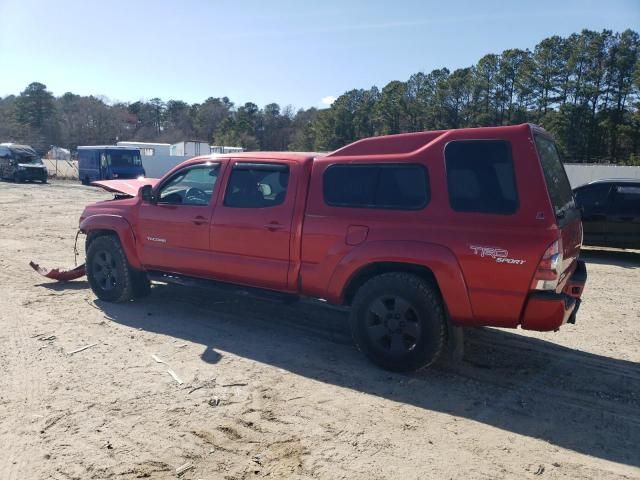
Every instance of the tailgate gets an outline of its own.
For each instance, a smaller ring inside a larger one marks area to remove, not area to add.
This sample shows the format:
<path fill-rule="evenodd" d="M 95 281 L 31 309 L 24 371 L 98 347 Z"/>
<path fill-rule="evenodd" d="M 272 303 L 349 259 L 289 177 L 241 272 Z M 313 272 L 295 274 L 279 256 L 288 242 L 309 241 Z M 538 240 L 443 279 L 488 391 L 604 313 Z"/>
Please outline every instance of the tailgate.
<path fill-rule="evenodd" d="M 558 287 L 560 292 L 564 287 L 565 283 L 574 271 L 576 267 L 582 243 L 582 224 L 580 218 L 579 211 L 571 212 L 571 218 L 567 218 L 560 226 L 561 233 L 563 258 L 562 273 L 560 277 Z"/>
<path fill-rule="evenodd" d="M 548 194 L 555 216 L 556 223 L 559 229 L 562 242 L 562 254 L 563 258 L 562 271 L 558 286 L 560 292 L 566 282 L 575 269 L 582 242 L 582 228 L 580 211 L 576 206 L 570 184 L 553 139 L 542 131 L 538 131 L 533 134 L 541 167 L 543 172 Z"/>

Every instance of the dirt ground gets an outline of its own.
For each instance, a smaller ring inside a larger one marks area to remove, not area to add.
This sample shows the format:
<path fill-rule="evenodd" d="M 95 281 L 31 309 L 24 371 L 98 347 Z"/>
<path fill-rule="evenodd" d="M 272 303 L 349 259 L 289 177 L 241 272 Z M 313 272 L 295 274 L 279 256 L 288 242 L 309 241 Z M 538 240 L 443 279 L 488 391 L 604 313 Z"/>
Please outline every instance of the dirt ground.
<path fill-rule="evenodd" d="M 466 333 L 465 360 L 412 375 L 389 374 L 367 363 L 349 341 L 344 313 L 312 304 L 284 305 L 226 293 L 175 286 L 154 285 L 151 297 L 122 306 L 98 302 L 83 279 L 62 285 L 40 277 L 27 266 L 32 259 L 48 267 L 73 265 L 73 243 L 79 215 L 85 203 L 111 197 L 104 192 L 74 184 L 22 185 L 0 182 L 0 479 L 176 479 L 176 469 L 187 464 L 183 479 L 317 478 L 322 479 L 607 479 L 640 478 L 640 253 L 586 251 L 589 279 L 578 321 L 553 334 L 480 328 Z"/>

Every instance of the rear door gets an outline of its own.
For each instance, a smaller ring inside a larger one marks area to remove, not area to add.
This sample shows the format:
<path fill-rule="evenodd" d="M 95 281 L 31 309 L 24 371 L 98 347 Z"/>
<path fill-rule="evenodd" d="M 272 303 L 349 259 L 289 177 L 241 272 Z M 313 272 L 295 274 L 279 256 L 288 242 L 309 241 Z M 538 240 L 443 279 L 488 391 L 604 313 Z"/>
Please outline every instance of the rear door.
<path fill-rule="evenodd" d="M 609 246 L 623 248 L 640 248 L 640 183 L 625 182 L 614 185 L 610 200 L 605 210 L 606 218 L 606 244 Z"/>
<path fill-rule="evenodd" d="M 557 224 L 561 231 L 563 250 L 563 275 L 561 279 L 566 275 L 578 257 L 582 241 L 582 227 L 580 213 L 575 203 L 572 190 L 566 172 L 558 154 L 557 149 L 552 139 L 546 135 L 536 132 L 534 136 L 539 159 L 541 164 L 548 192 L 555 214 Z"/>
<path fill-rule="evenodd" d="M 298 165 L 294 163 L 255 161 L 234 162 L 229 172 L 223 200 L 214 213 L 210 236 L 211 240 L 212 266 L 216 278 L 230 282 L 282 290 L 286 289 L 290 257 L 290 247 Z"/>

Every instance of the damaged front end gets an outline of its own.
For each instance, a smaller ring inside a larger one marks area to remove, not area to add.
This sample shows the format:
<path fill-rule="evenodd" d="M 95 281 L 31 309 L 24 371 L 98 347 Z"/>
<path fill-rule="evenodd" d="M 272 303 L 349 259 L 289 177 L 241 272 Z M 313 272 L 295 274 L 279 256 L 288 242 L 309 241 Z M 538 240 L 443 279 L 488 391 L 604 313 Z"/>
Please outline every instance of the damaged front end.
<path fill-rule="evenodd" d="M 141 187 L 148 185 L 154 186 L 159 179 L 141 178 L 139 179 L 94 181 L 92 184 L 114 194 L 114 199 L 87 206 L 79 219 L 81 224 L 87 215 L 93 214 L 97 211 L 111 215 L 119 214 L 124 206 L 130 208 L 133 204 L 122 203 L 127 201 L 134 202 L 139 194 Z M 86 274 L 86 270 L 85 265 L 79 265 L 72 269 L 64 269 L 60 268 L 48 269 L 40 266 L 31 260 L 30 265 L 35 271 L 49 279 L 65 282 L 79 278 Z M 76 235 L 74 247 L 75 263 L 77 266 L 77 258 L 79 254 L 77 247 L 78 237 L 83 231 L 79 230 Z M 119 203 L 119 207 L 114 206 Z"/>

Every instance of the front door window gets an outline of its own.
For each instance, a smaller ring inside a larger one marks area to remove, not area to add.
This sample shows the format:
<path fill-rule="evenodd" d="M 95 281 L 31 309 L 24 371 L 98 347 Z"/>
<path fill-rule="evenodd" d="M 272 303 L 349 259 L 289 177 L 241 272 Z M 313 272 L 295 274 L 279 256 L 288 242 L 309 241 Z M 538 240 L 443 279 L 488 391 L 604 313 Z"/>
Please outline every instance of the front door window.
<path fill-rule="evenodd" d="M 166 183 L 162 186 L 158 194 L 158 204 L 185 205 L 209 205 L 220 169 L 220 164 L 207 164 L 199 166 L 188 168 L 177 173 Z"/>

